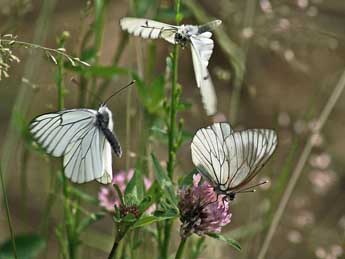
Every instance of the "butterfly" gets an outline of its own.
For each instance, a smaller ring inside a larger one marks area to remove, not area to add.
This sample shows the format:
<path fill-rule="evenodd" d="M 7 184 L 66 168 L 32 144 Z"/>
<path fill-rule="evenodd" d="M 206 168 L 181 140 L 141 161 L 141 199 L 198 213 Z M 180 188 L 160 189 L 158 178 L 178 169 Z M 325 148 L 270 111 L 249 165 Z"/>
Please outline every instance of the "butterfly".
<path fill-rule="evenodd" d="M 191 150 L 192 160 L 197 169 L 213 187 L 215 192 L 219 195 L 225 195 L 226 198 L 233 200 L 237 193 L 252 191 L 251 188 L 257 186 L 245 187 L 258 173 L 272 155 L 277 146 L 277 136 L 274 130 L 266 129 L 250 129 L 239 131 L 234 131 L 228 123 L 216 123 L 212 125 L 198 130 L 193 138 L 191 145 Z"/>
<path fill-rule="evenodd" d="M 213 84 L 209 73 L 207 67 L 214 48 L 214 41 L 211 39 L 212 31 L 222 23 L 220 20 L 215 20 L 200 26 L 196 25 L 187 25 L 175 26 L 151 20 L 140 18 L 125 17 L 120 20 L 121 29 L 131 34 L 145 38 L 156 39 L 161 38 L 172 44 L 180 44 L 183 48 L 191 44 L 192 58 L 197 86 L 200 88 L 202 99 L 207 115 L 214 115 L 217 110 L 217 99 Z"/>
<path fill-rule="evenodd" d="M 122 153 L 122 148 L 116 136 L 113 132 L 114 121 L 113 123 L 112 113 L 106 105 L 107 101 L 116 94 L 135 82 L 131 83 L 117 91 L 101 104 L 97 110 L 83 108 L 79 109 L 71 109 L 39 115 L 30 122 L 29 129 L 35 141 L 49 154 L 55 157 L 63 157 L 63 166 L 65 175 L 73 182 L 78 183 L 83 183 L 95 180 L 104 184 L 110 183 L 112 179 L 112 162 L 111 151 L 112 149 L 117 157 L 121 157 Z"/>

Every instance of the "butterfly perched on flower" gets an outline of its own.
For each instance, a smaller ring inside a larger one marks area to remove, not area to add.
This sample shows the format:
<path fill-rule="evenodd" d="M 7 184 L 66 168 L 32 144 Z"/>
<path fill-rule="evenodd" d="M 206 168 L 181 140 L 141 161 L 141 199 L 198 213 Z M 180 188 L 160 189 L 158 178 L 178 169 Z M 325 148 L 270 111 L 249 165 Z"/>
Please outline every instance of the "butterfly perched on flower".
<path fill-rule="evenodd" d="M 120 20 L 121 28 L 131 34 L 145 38 L 156 39 L 161 38 L 173 44 L 180 44 L 183 48 L 189 45 L 191 46 L 192 56 L 195 75 L 197 85 L 200 89 L 202 98 L 207 115 L 214 115 L 217 110 L 217 100 L 213 84 L 207 68 L 215 44 L 211 38 L 213 30 L 221 24 L 221 20 L 215 20 L 203 25 L 182 25 L 178 26 L 166 24 L 156 21 L 140 18 L 125 17 Z"/>
<path fill-rule="evenodd" d="M 225 195 L 228 199 L 233 200 L 237 193 L 248 192 L 254 186 L 246 187 L 249 182 L 254 178 L 272 155 L 277 146 L 277 136 L 274 130 L 266 129 L 250 129 L 239 131 L 234 131 L 228 123 L 216 123 L 205 128 L 199 129 L 193 138 L 191 146 L 192 161 L 199 171 L 214 188 L 215 192 L 220 195 Z"/>
<path fill-rule="evenodd" d="M 122 153 L 122 148 L 113 130 L 114 121 L 113 123 L 112 113 L 105 104 L 112 97 L 135 82 L 131 83 L 117 91 L 99 106 L 98 110 L 88 109 L 84 108 L 64 110 L 40 115 L 33 119 L 29 126 L 30 131 L 35 141 L 49 154 L 55 157 L 63 157 L 63 166 L 65 175 L 73 182 L 78 183 L 83 183 L 95 180 L 103 184 L 110 183 L 112 179 L 112 162 L 111 151 L 112 149 L 117 157 L 121 157 Z"/>

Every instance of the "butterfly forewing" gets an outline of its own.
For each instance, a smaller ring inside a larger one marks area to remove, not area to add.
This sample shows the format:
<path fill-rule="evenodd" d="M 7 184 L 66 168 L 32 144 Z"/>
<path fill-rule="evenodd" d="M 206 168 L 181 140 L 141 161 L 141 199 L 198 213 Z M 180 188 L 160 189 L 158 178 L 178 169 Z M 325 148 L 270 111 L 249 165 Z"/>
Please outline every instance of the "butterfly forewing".
<path fill-rule="evenodd" d="M 200 33 L 213 31 L 215 29 L 220 25 L 221 25 L 222 21 L 220 20 L 215 20 L 210 22 L 209 22 L 205 24 L 199 26 L 198 28 L 198 32 Z"/>
<path fill-rule="evenodd" d="M 149 38 L 153 39 L 162 38 L 171 43 L 175 45 L 175 41 L 174 37 L 177 30 L 177 26 L 175 26 L 155 21 L 147 19 L 127 17 L 125 17 L 120 20 L 120 24 L 121 28 L 131 34 L 144 38 Z"/>
<path fill-rule="evenodd" d="M 224 139 L 226 138 L 233 132 L 229 124 L 225 123 L 216 123 L 211 126 L 199 130 L 194 137 L 191 145 L 192 157 L 193 162 L 198 169 L 209 181 L 215 185 L 220 184 L 222 176 L 226 174 L 228 170 L 227 160 L 225 159 L 227 150 L 224 147 Z"/>

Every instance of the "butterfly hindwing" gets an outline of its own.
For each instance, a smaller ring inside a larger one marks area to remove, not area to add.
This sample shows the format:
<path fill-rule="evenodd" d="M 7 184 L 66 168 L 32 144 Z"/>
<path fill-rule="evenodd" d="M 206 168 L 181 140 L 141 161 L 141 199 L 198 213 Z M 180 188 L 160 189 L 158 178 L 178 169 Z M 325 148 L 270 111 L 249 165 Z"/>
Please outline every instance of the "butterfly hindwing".
<path fill-rule="evenodd" d="M 225 141 L 230 167 L 228 177 L 228 181 L 224 183 L 231 190 L 235 190 L 241 187 L 250 181 L 264 165 L 271 156 L 277 145 L 277 136 L 273 130 L 263 129 L 251 129 L 237 132 L 230 135 Z"/>
<path fill-rule="evenodd" d="M 214 44 L 212 39 L 210 39 L 211 35 L 211 32 L 205 32 L 199 35 L 191 37 L 191 47 L 193 64 L 196 81 L 201 93 L 202 99 L 203 104 L 207 114 L 212 115 L 216 113 L 217 109 L 217 99 L 214 87 L 210 76 L 207 68 L 210 57 L 212 53 Z"/>

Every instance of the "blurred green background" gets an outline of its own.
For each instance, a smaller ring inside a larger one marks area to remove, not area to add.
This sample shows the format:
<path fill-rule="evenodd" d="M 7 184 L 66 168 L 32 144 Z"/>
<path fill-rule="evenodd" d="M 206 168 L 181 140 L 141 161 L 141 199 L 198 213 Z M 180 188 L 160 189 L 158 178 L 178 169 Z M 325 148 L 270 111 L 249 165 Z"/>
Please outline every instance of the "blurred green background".
<path fill-rule="evenodd" d="M 183 87 L 182 99 L 191 104 L 191 108 L 181 113 L 187 131 L 192 133 L 218 119 L 224 117 L 237 128 L 274 128 L 278 131 L 279 145 L 274 156 L 256 179 L 268 178 L 270 182 L 255 193 L 240 195 L 232 205 L 232 222 L 222 232 L 241 242 L 243 252 L 237 252 L 221 243 L 208 239 L 202 258 L 257 258 L 291 175 L 320 114 L 338 82 L 345 68 L 345 2 L 341 0 L 182 0 L 183 23 L 197 24 L 207 22 L 215 17 L 223 21 L 222 28 L 215 33 L 215 48 L 209 67 L 217 92 L 219 113 L 217 118 L 208 118 L 204 112 L 194 78 L 190 49 L 180 51 L 179 81 Z M 65 47 L 70 55 L 88 61 L 88 50 L 97 52 L 91 60 L 100 70 L 83 74 L 67 67 L 64 82 L 66 90 L 65 108 L 79 107 L 83 103 L 78 88 L 86 79 L 103 99 L 132 79 L 118 67 L 134 70 L 148 82 L 159 74 L 164 75 L 166 59 L 171 47 L 161 40 L 152 42 L 125 36 L 120 31 L 118 20 L 130 13 L 174 23 L 174 11 L 171 1 L 143 0 L 127 2 L 123 0 L 107 1 L 104 10 L 97 10 L 97 1 L 61 1 L 0 0 L 0 35 L 10 33 L 18 36 L 18 40 L 37 43 L 52 48 L 58 48 L 58 39 L 65 30 L 69 35 Z M 27 144 L 23 135 L 23 125 L 39 114 L 56 110 L 57 99 L 55 81 L 56 67 L 46 55 L 38 50 L 15 47 L 13 53 L 21 59 L 20 63 L 13 62 L 8 72 L 11 77 L 0 80 L 0 141 L 3 165 L 15 233 L 38 232 L 44 218 L 47 198 L 51 192 L 50 173 L 59 160 L 44 158 L 34 151 L 25 148 Z M 345 139 L 343 135 L 345 123 L 344 93 L 328 118 L 321 133 L 313 136 L 314 146 L 281 219 L 269 247 L 266 258 L 345 258 Z M 114 171 L 134 166 L 136 157 L 141 151 L 142 132 L 146 124 L 142 106 L 135 88 L 115 98 L 109 104 L 114 116 L 116 133 L 125 148 L 123 159 L 114 159 Z M 111 218 L 99 222 L 83 234 L 82 258 L 103 258 L 111 247 L 112 237 Z M 61 220 L 61 198 L 57 197 L 52 207 L 51 219 L 46 230 L 49 237 L 48 248 L 39 258 L 57 258 L 57 246 L 53 226 Z M 189 141 L 178 151 L 176 172 L 181 175 L 192 170 Z M 0 209 L 0 243 L 10 238 L 4 210 Z M 151 147 L 162 161 L 166 159 L 166 147 L 151 139 Z M 90 183 L 80 187 L 96 197 L 100 184 Z M 144 248 L 143 256 L 150 258 L 150 249 Z M 177 247 L 178 234 L 175 230 L 174 239 Z M 91 107 L 92 103 L 87 101 L 83 105 Z M 176 221 L 176 230 L 180 227 Z"/>

